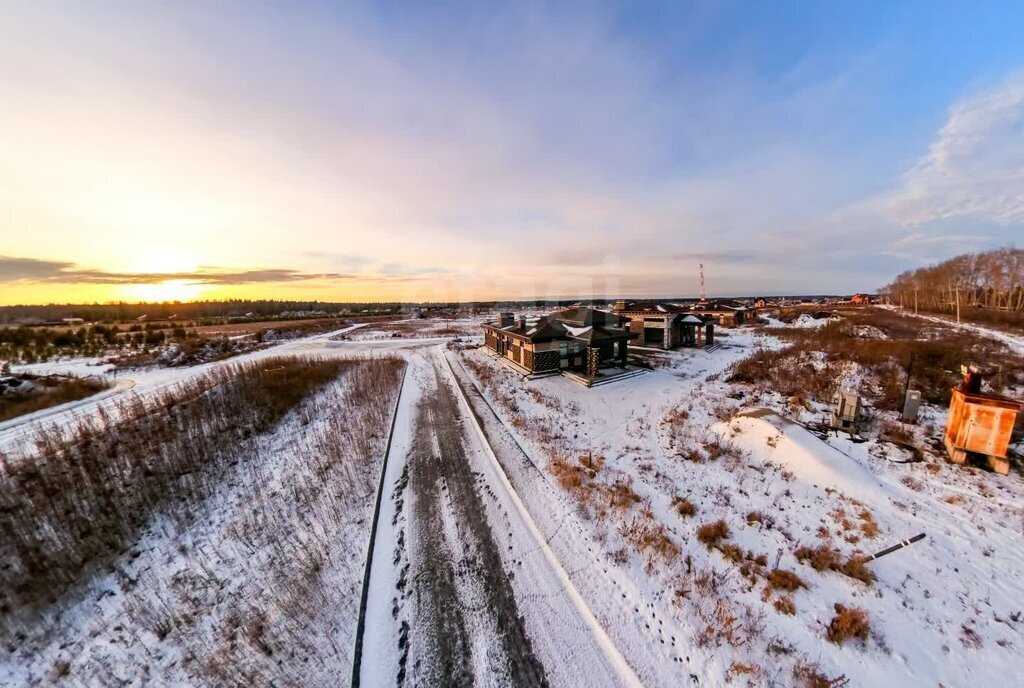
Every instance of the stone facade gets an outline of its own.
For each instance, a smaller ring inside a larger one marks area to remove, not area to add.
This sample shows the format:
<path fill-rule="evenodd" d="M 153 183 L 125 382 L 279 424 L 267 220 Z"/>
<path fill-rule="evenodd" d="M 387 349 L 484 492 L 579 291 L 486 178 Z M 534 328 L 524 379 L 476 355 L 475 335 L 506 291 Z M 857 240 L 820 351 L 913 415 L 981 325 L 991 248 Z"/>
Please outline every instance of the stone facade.
<path fill-rule="evenodd" d="M 533 366 L 532 370 L 536 372 L 540 372 L 559 369 L 560 361 L 560 356 L 557 350 L 536 352 L 533 356 Z"/>
<path fill-rule="evenodd" d="M 586 373 L 588 377 L 597 377 L 599 373 L 600 350 L 596 348 L 588 348 L 586 353 L 587 363 Z"/>

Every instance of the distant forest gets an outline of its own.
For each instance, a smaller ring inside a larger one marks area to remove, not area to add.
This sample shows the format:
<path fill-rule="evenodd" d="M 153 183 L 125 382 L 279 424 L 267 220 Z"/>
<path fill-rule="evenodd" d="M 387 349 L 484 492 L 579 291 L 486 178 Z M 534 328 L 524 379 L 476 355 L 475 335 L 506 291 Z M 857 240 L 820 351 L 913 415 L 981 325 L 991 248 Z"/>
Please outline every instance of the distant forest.
<path fill-rule="evenodd" d="M 368 308 L 380 312 L 396 310 L 400 304 L 348 304 L 311 301 L 303 302 L 268 300 L 227 300 L 219 301 L 135 303 L 22 305 L 0 307 L 0 324 L 36 320 L 54 322 L 66 318 L 79 318 L 91 322 L 125 322 L 145 316 L 149 320 L 165 320 L 172 317 L 181 320 L 200 320 L 231 317 L 243 317 L 249 315 L 260 318 L 276 317 L 283 313 L 308 312 L 323 312 L 331 315 L 354 312 Z"/>
<path fill-rule="evenodd" d="M 955 313 L 958 301 L 962 312 L 970 311 L 970 319 L 1019 324 L 1024 321 L 1024 249 L 1007 247 L 986 252 L 960 255 L 934 265 L 902 273 L 886 289 L 894 304 L 932 312 Z"/>
<path fill-rule="evenodd" d="M 237 321 L 259 321 L 282 317 L 308 317 L 318 313 L 334 316 L 359 314 L 365 312 L 376 314 L 408 313 L 413 307 L 429 311 L 470 308 L 484 311 L 498 308 L 560 306 L 567 306 L 576 302 L 571 300 L 552 301 L 538 300 L 514 301 L 494 301 L 465 304 L 450 302 L 401 303 L 395 302 L 342 302 L 259 300 L 225 300 L 218 301 L 82 304 L 60 304 L 0 306 L 0 324 L 27 323 L 57 323 L 65 318 L 80 318 L 88 322 L 109 323 L 124 323 L 144 317 L 150 321 L 163 321 L 170 318 L 199 322 L 227 318 Z"/>

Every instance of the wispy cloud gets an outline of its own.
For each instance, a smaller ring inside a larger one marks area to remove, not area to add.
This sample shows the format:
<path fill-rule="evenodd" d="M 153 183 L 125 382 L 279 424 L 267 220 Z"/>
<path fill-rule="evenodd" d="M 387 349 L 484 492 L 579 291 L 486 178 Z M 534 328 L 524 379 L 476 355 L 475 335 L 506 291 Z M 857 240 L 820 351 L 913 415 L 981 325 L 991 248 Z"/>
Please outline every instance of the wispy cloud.
<path fill-rule="evenodd" d="M 956 102 L 950 107 L 947 121 L 937 134 L 928 151 L 903 177 L 901 187 L 877 200 L 880 209 L 895 222 L 905 227 L 916 227 L 960 217 L 968 217 L 992 222 L 1003 226 L 1024 222 L 1024 74 L 1016 74 L 995 87 Z"/>
<path fill-rule="evenodd" d="M 198 285 L 219 286 L 297 282 L 319 280 L 338 280 L 353 279 L 355 275 L 342 273 L 312 273 L 289 269 L 265 269 L 231 270 L 214 267 L 203 267 L 196 271 L 176 272 L 118 272 L 84 268 L 70 262 L 0 256 L 0 283 L 24 282 L 58 284 L 106 284 L 110 285 L 153 284 L 171 281 L 183 281 Z"/>

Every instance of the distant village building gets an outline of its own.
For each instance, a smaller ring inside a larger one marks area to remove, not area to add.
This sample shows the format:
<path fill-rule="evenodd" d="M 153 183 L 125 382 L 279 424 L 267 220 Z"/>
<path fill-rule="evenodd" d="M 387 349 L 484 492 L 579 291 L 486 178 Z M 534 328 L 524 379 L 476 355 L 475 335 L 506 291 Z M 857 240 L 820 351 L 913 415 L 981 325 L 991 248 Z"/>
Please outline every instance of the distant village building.
<path fill-rule="evenodd" d="M 720 326 L 737 326 L 756 319 L 756 309 L 751 308 L 741 302 L 729 300 L 720 300 L 693 303 L 689 311 L 697 315 L 713 318 Z"/>
<path fill-rule="evenodd" d="M 1017 417 L 1024 404 L 1003 395 L 981 391 L 982 373 L 972 366 L 964 366 L 964 378 L 960 385 L 953 389 L 944 437 L 944 444 L 951 461 L 962 465 L 972 457 L 983 459 L 995 472 L 1005 475 L 1010 471 L 1007 451 Z"/>
<path fill-rule="evenodd" d="M 592 308 L 574 307 L 538 318 L 516 317 L 510 313 L 501 313 L 495 322 L 483 324 L 485 345 L 490 349 L 529 374 L 566 370 L 580 373 L 590 378 L 598 377 L 600 369 L 613 366 L 625 367 L 627 360 L 628 342 L 638 336 L 624 327 L 629 321 L 614 314 Z"/>
<path fill-rule="evenodd" d="M 629 319 L 629 328 L 638 338 L 637 344 L 664 349 L 673 349 L 679 347 L 699 347 L 712 344 L 714 323 L 709 317 L 696 316 L 687 306 L 659 303 L 645 304 L 629 303 L 619 300 L 613 307 L 614 314 Z"/>
<path fill-rule="evenodd" d="M 871 295 L 858 293 L 853 295 L 850 299 L 850 302 L 854 305 L 869 305 L 873 303 L 874 299 Z"/>
<path fill-rule="evenodd" d="M 83 318 L 77 317 L 67 317 L 62 319 L 62 322 L 66 325 L 80 325 L 85 322 Z"/>

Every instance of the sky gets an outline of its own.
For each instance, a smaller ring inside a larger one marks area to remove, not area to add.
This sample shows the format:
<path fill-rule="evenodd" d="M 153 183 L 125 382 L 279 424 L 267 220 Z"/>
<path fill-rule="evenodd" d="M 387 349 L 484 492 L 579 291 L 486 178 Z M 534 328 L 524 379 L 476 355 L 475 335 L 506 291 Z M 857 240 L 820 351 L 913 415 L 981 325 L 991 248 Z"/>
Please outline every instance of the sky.
<path fill-rule="evenodd" d="M 962 253 L 1015 244 L 1024 230 L 1024 3 L 468 2 L 66 2 L 0 0 L 0 304 L 244 298 L 350 301 L 696 296 L 702 262 L 711 296 L 877 291 L 901 271 Z"/>

